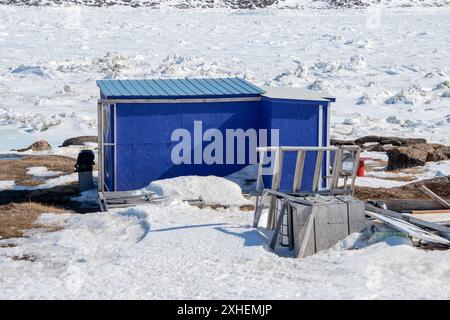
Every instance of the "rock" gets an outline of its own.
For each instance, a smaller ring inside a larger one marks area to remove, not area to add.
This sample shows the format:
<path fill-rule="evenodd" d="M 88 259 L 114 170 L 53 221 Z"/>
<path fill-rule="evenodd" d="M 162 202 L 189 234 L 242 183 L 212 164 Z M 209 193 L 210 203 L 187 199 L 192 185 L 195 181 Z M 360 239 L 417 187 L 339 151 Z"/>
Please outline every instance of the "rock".
<path fill-rule="evenodd" d="M 35 142 L 26 148 L 16 150 L 19 152 L 23 152 L 31 149 L 33 151 L 42 151 L 51 150 L 52 148 L 50 144 L 45 140 L 40 140 Z"/>
<path fill-rule="evenodd" d="M 380 137 L 380 144 L 384 145 L 389 144 L 391 144 L 395 146 L 410 145 L 421 144 L 425 144 L 427 143 L 426 139 L 418 138 L 409 138 L 389 137 Z"/>
<path fill-rule="evenodd" d="M 387 146 L 385 146 L 381 144 L 376 144 L 374 145 L 370 145 L 364 149 L 367 151 L 380 152 L 385 152 L 390 148 Z"/>
<path fill-rule="evenodd" d="M 407 146 L 410 145 L 420 144 L 424 143 L 425 144 L 427 143 L 426 139 L 418 138 L 407 138 L 393 137 L 371 136 L 365 136 L 355 140 L 355 144 L 356 144 L 362 147 L 367 143 L 378 143 L 382 145 Z"/>
<path fill-rule="evenodd" d="M 397 147 L 387 150 L 388 159 L 388 163 L 387 170 L 395 170 L 403 168 L 408 168 L 416 166 L 423 166 L 426 162 L 435 161 L 450 160 L 450 147 L 445 146 L 440 144 L 434 144 L 420 143 L 415 145 Z"/>
<path fill-rule="evenodd" d="M 438 144 L 432 144 L 434 151 L 428 154 L 427 157 L 427 162 L 435 162 L 439 161 L 448 160 L 450 159 L 450 147 Z"/>
<path fill-rule="evenodd" d="M 379 143 L 381 139 L 379 136 L 366 136 L 359 138 L 355 140 L 355 143 L 358 145 L 364 145 L 366 143 L 373 143 L 375 142 Z"/>
<path fill-rule="evenodd" d="M 89 142 L 94 143 L 98 143 L 97 136 L 78 136 L 80 137 L 75 137 L 67 139 L 63 142 L 62 147 L 66 147 L 72 145 L 85 145 L 85 143 Z"/>
<path fill-rule="evenodd" d="M 333 145 L 339 146 L 342 145 L 355 145 L 355 142 L 352 140 L 348 140 L 334 139 L 330 139 L 330 144 Z"/>

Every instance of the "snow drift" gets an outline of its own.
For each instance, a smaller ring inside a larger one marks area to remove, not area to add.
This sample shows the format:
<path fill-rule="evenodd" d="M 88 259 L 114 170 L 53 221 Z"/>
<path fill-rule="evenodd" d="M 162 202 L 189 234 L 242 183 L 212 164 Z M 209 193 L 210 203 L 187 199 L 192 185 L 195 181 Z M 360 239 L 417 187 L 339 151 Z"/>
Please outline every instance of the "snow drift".
<path fill-rule="evenodd" d="M 201 199 L 207 205 L 241 206 L 246 205 L 252 205 L 251 201 L 243 197 L 241 189 L 239 185 L 224 178 L 213 176 L 183 176 L 174 178 L 154 181 L 147 187 L 143 190 L 156 192 L 159 195 L 164 196 L 168 196 L 174 199 L 185 200 L 192 200 Z"/>

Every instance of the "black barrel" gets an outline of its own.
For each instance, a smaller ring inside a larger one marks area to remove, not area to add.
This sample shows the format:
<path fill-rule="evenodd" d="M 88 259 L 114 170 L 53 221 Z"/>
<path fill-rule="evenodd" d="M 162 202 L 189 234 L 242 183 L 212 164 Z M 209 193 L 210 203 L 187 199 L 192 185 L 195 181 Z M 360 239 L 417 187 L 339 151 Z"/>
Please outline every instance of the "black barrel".
<path fill-rule="evenodd" d="M 77 161 L 77 162 L 75 166 L 75 172 L 88 172 L 93 170 L 95 156 L 92 150 L 83 150 L 78 154 Z"/>

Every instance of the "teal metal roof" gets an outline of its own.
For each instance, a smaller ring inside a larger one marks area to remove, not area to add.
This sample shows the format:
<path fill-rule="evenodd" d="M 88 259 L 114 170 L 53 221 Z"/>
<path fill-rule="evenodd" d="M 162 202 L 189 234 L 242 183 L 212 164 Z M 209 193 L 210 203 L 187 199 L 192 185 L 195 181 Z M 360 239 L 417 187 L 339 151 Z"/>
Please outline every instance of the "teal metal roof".
<path fill-rule="evenodd" d="M 145 80 L 98 80 L 97 84 L 100 89 L 102 98 L 111 99 L 171 99 L 194 98 L 217 98 L 250 97 L 259 96 L 266 91 L 258 87 L 243 79 L 237 78 L 213 78 L 191 79 L 186 78 L 184 79 L 167 79 Z"/>

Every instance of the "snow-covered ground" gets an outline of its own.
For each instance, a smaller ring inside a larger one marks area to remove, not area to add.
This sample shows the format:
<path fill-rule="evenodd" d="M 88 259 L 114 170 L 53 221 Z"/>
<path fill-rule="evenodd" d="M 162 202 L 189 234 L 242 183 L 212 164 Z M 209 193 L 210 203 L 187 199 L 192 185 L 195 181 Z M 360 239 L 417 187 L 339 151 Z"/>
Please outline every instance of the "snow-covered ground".
<path fill-rule="evenodd" d="M 19 246 L 0 249 L 0 298 L 52 298 L 56 299 L 71 298 L 175 299 L 190 298 L 215 299 L 221 298 L 238 299 L 291 299 L 300 298 L 323 299 L 406 299 L 450 298 L 450 251 L 434 251 L 428 252 L 406 245 L 394 238 L 356 250 L 347 250 L 355 241 L 357 234 L 353 235 L 333 248 L 302 260 L 278 257 L 264 248 L 266 240 L 260 232 L 250 226 L 252 213 L 233 210 L 200 209 L 178 201 L 172 201 L 165 204 L 148 206 L 82 215 L 45 214 L 41 216 L 39 223 L 65 224 L 65 228 L 54 233 L 34 232 L 29 237 L 12 240 Z"/>
<path fill-rule="evenodd" d="M 270 232 L 264 229 L 251 227 L 253 212 L 241 211 L 236 207 L 225 209 L 198 208 L 180 200 L 184 196 L 198 196 L 214 204 L 223 202 L 240 205 L 244 200 L 238 186 L 222 178 L 206 177 L 181 177 L 155 182 L 149 188 L 171 197 L 162 203 L 125 209 L 117 209 L 104 213 L 76 214 L 42 214 L 36 223 L 63 228 L 52 233 L 42 228 L 28 230 L 25 238 L 0 240 L 0 299 L 111 299 L 317 299 L 450 299 L 450 283 L 448 279 L 450 272 L 450 251 L 425 251 L 410 246 L 406 238 L 393 236 L 373 244 L 356 232 L 330 249 L 304 259 L 282 258 L 270 252 L 266 246 Z M 95 201 L 95 193 L 86 192 L 74 201 Z M 205 187 L 205 179 L 217 189 L 216 193 Z M 183 195 L 188 184 L 193 191 Z"/>
<path fill-rule="evenodd" d="M 201 10 L 162 10 L 120 7 L 100 8 L 73 7 L 53 8 L 0 6 L 0 19 L 0 151 L 27 145 L 38 139 L 46 139 L 57 146 L 67 137 L 96 133 L 96 100 L 99 95 L 94 80 L 105 78 L 204 77 L 231 76 L 243 77 L 259 85 L 297 86 L 326 91 L 337 97 L 332 113 L 332 135 L 337 138 L 348 138 L 371 134 L 422 137 L 432 141 L 450 144 L 450 78 L 450 7 L 424 9 L 420 8 L 389 9 L 382 7 L 364 9 L 332 10 L 229 10 L 223 9 Z"/>

